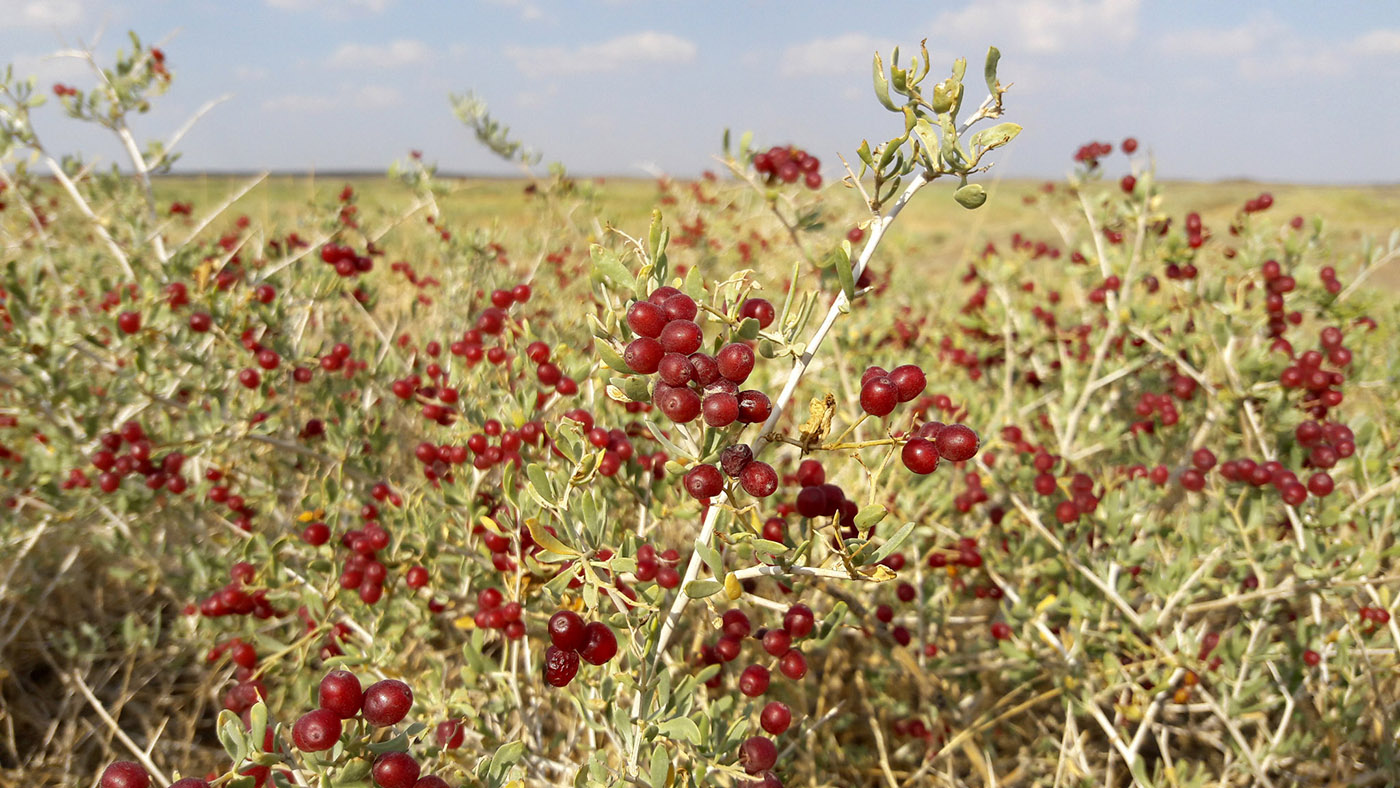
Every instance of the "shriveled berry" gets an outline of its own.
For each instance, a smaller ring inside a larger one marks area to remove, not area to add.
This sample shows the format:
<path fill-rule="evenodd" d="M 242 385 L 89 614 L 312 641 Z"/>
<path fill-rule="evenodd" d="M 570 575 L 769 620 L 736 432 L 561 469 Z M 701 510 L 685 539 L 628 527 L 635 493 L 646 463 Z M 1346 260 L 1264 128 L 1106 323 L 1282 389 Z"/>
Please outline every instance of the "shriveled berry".
<path fill-rule="evenodd" d="M 561 649 L 555 646 L 551 646 L 546 649 L 544 667 L 544 676 L 547 683 L 555 687 L 563 687 L 569 684 L 575 677 L 579 669 L 580 657 L 576 651 Z"/>
<path fill-rule="evenodd" d="M 753 453 L 749 446 L 741 443 L 726 447 L 720 454 L 720 465 L 726 475 L 735 479 L 753 459 Z"/>

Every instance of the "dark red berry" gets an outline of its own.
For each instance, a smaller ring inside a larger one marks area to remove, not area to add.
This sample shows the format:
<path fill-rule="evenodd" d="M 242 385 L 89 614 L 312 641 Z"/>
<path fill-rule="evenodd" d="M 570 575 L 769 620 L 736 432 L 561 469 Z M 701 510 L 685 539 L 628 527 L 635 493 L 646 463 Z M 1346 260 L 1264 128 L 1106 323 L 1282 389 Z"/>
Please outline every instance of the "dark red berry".
<path fill-rule="evenodd" d="M 342 729 L 341 718 L 333 711 L 320 707 L 300 717 L 293 726 L 293 743 L 299 749 L 306 752 L 321 752 L 332 748 L 339 740 Z"/>
<path fill-rule="evenodd" d="M 656 340 L 646 337 L 639 337 L 628 344 L 624 352 L 624 361 L 630 370 L 639 374 L 651 374 L 656 372 L 665 353 L 662 344 Z"/>
<path fill-rule="evenodd" d="M 889 378 L 896 386 L 898 402 L 909 402 L 921 394 L 926 387 L 926 377 L 923 371 L 916 365 L 909 364 L 897 367 L 889 373 Z"/>
<path fill-rule="evenodd" d="M 544 665 L 544 674 L 546 682 L 555 687 L 563 687 L 569 684 L 578 673 L 580 658 L 576 651 L 561 649 L 555 646 L 551 646 L 546 649 Z"/>
<path fill-rule="evenodd" d="M 775 309 L 770 302 L 762 298 L 750 298 L 743 303 L 740 309 L 740 316 L 744 318 L 752 318 L 757 321 L 761 329 L 767 328 L 772 323 L 776 316 Z"/>
<path fill-rule="evenodd" d="M 703 400 L 702 411 L 706 424 L 712 427 L 721 428 L 728 426 L 738 419 L 739 413 L 739 406 L 737 397 L 732 394 L 721 392 L 706 394 Z"/>
<path fill-rule="evenodd" d="M 413 693 L 407 684 L 399 680 L 387 679 L 375 683 L 365 690 L 361 709 L 365 720 L 375 727 L 387 727 L 398 723 L 405 717 L 413 702 Z"/>
<path fill-rule="evenodd" d="M 359 714 L 363 701 L 363 694 L 359 679 L 351 672 L 344 670 L 334 670 L 323 677 L 318 689 L 318 704 L 320 708 L 331 712 L 341 719 L 349 719 Z"/>
<path fill-rule="evenodd" d="M 648 301 L 640 301 L 633 304 L 629 309 L 626 320 L 630 329 L 640 336 L 656 339 L 660 337 L 661 333 L 669 319 L 661 307 Z"/>
<path fill-rule="evenodd" d="M 898 403 L 898 391 L 894 383 L 887 376 L 873 377 L 863 385 L 859 396 L 861 408 L 867 413 L 873 416 L 882 417 L 892 412 Z"/>
<path fill-rule="evenodd" d="M 380 788 L 412 788 L 420 774 L 420 766 L 414 758 L 405 752 L 388 752 L 382 754 L 376 759 L 372 768 L 373 781 Z"/>
<path fill-rule="evenodd" d="M 814 629 L 814 614 L 810 608 L 802 604 L 796 604 L 789 608 L 784 617 L 784 628 L 794 640 L 806 637 Z"/>
<path fill-rule="evenodd" d="M 772 495 L 777 489 L 779 480 L 776 472 L 769 464 L 759 461 L 754 461 L 745 466 L 739 476 L 740 483 L 743 489 L 750 495 L 757 498 L 765 498 Z"/>
<path fill-rule="evenodd" d="M 143 767 L 136 763 L 129 761 L 115 761 L 107 766 L 102 773 L 100 781 L 101 788 L 148 788 L 150 781 L 149 775 Z"/>
<path fill-rule="evenodd" d="M 585 661 L 592 665 L 599 666 L 609 661 L 617 654 L 618 648 L 617 640 L 612 630 L 603 623 L 597 621 L 588 623 L 585 629 L 585 644 L 579 651 L 579 656 Z"/>
<path fill-rule="evenodd" d="M 586 627 L 585 622 L 577 613 L 567 610 L 560 610 L 551 617 L 548 624 L 548 628 L 551 640 L 554 646 L 565 651 L 577 651 L 585 646 L 587 642 Z"/>
<path fill-rule="evenodd" d="M 785 704 L 779 701 L 772 701 L 765 706 L 760 715 L 760 722 L 763 729 L 770 734 L 775 736 L 780 735 L 786 731 L 791 723 L 792 716 L 790 708 Z"/>
<path fill-rule="evenodd" d="M 758 736 L 753 736 L 744 741 L 740 748 L 739 761 L 748 774 L 753 775 L 771 769 L 776 762 L 777 756 L 777 750 L 775 744 L 769 738 Z"/>
<path fill-rule="evenodd" d="M 738 687 L 743 695 L 750 697 L 756 697 L 765 693 L 770 685 L 770 674 L 767 668 L 760 665 L 749 665 L 741 674 Z"/>
<path fill-rule="evenodd" d="M 724 449 L 720 456 L 720 466 L 726 475 L 732 478 L 737 478 L 742 471 L 753 460 L 753 452 L 747 444 L 735 444 Z"/>
<path fill-rule="evenodd" d="M 980 443 L 977 433 L 967 426 L 960 424 L 953 424 L 943 427 L 937 434 L 935 444 L 939 453 L 943 459 L 953 462 L 962 462 L 970 459 L 977 454 Z"/>
<path fill-rule="evenodd" d="M 666 352 L 674 352 L 688 355 L 697 351 L 700 347 L 703 339 L 703 335 L 699 325 L 689 320 L 672 320 L 663 330 L 659 339 L 662 346 Z M 660 358 L 658 354 L 658 363 Z"/>
<path fill-rule="evenodd" d="M 706 464 L 699 464 L 687 471 L 684 477 L 684 485 L 688 493 L 698 500 L 707 500 L 719 494 L 723 487 L 723 477 L 719 469 L 712 465 Z"/>
<path fill-rule="evenodd" d="M 779 670 L 783 675 L 792 680 L 799 680 L 806 675 L 808 668 L 805 656 L 797 649 L 790 649 L 779 661 Z"/>
<path fill-rule="evenodd" d="M 940 456 L 934 442 L 923 438 L 912 438 L 904 446 L 901 451 L 901 459 L 906 468 L 916 474 L 924 475 L 933 472 L 939 464 Z"/>
<path fill-rule="evenodd" d="M 755 390 L 744 390 L 739 393 L 738 398 L 739 413 L 738 419 L 741 423 L 748 424 L 762 423 L 766 421 L 772 412 L 771 402 L 765 393 Z"/>
<path fill-rule="evenodd" d="M 720 373 L 724 377 L 736 383 L 741 383 L 745 381 L 753 370 L 755 359 L 753 351 L 748 345 L 741 343 L 731 343 L 720 350 L 716 357 Z"/>

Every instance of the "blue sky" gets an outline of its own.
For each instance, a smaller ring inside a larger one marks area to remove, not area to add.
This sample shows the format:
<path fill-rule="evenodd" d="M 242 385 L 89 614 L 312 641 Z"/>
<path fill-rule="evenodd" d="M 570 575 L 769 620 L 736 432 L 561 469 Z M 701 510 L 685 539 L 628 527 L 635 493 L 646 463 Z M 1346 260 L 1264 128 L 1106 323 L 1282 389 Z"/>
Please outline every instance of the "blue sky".
<path fill-rule="evenodd" d="M 511 172 L 477 145 L 449 111 L 447 93 L 475 90 L 521 140 L 580 174 L 645 175 L 659 170 L 686 177 L 711 167 L 724 128 L 751 129 L 762 144 L 795 143 L 834 165 L 864 138 L 884 139 L 898 122 L 878 105 L 870 91 L 870 56 L 897 43 L 907 51 L 925 37 L 939 62 L 966 54 L 977 72 L 989 43 L 1002 49 L 1001 81 L 1014 83 L 1006 115 L 1027 129 L 999 160 L 999 171 L 1010 176 L 1055 177 L 1069 169 L 1074 149 L 1083 142 L 1137 136 L 1167 177 L 1317 182 L 1400 182 L 1400 2 L 1267 3 L 1226 0 L 979 0 L 975 2 L 666 2 L 659 0 L 165 0 L 119 3 L 96 0 L 0 0 L 0 58 L 51 83 L 92 84 L 82 62 L 44 57 L 65 46 L 98 41 L 98 54 L 109 56 L 131 28 L 150 41 L 162 40 L 176 84 L 137 128 L 141 134 L 165 138 L 206 100 L 231 94 L 181 141 L 182 171 L 381 169 L 413 148 L 452 172 Z M 91 130 L 73 128 L 51 104 L 36 116 L 37 128 L 54 151 L 79 150 L 114 161 L 119 151 Z"/>

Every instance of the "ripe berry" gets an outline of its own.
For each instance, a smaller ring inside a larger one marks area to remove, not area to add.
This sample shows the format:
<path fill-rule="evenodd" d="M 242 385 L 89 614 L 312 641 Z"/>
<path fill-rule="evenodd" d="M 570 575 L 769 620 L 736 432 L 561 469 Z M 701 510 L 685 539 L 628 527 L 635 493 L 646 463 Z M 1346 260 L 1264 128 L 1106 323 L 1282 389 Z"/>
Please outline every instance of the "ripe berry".
<path fill-rule="evenodd" d="M 653 395 L 653 400 L 656 405 L 668 418 L 677 423 L 687 423 L 694 420 L 702 412 L 702 400 L 696 392 L 688 388 L 677 387 L 658 385 Z"/>
<path fill-rule="evenodd" d="M 757 498 L 764 498 L 770 496 L 776 491 L 778 484 L 778 476 L 775 470 L 767 463 L 756 461 L 748 464 L 741 472 L 739 478 L 742 488 L 750 495 Z"/>
<path fill-rule="evenodd" d="M 1010 626 L 1004 622 L 999 621 L 992 624 L 990 630 L 993 637 L 998 640 L 1005 640 L 1010 638 L 1012 633 Z"/>
<path fill-rule="evenodd" d="M 859 398 L 862 409 L 867 413 L 873 416 L 880 417 L 887 415 L 893 411 L 898 402 L 898 390 L 894 383 L 886 376 L 879 376 L 871 379 L 862 385 Z"/>
<path fill-rule="evenodd" d="M 698 500 L 707 500 L 717 495 L 722 491 L 723 483 L 723 477 L 719 469 L 712 465 L 706 464 L 699 464 L 687 471 L 684 477 L 684 485 L 688 493 Z"/>
<path fill-rule="evenodd" d="M 669 319 L 673 321 L 693 321 L 698 313 L 698 307 L 691 297 L 683 293 L 676 293 L 665 300 L 661 305 Z"/>
<path fill-rule="evenodd" d="M 729 609 L 722 614 L 722 631 L 726 637 L 741 640 L 748 637 L 751 632 L 751 624 L 747 616 L 741 609 Z"/>
<path fill-rule="evenodd" d="M 799 680 L 805 676 L 808 668 L 805 656 L 797 649 L 790 649 L 779 661 L 779 670 L 783 675 L 792 680 Z"/>
<path fill-rule="evenodd" d="M 403 752 L 385 752 L 377 758 L 372 768 L 373 781 L 380 788 L 411 788 L 420 776 L 420 765 L 413 757 Z"/>
<path fill-rule="evenodd" d="M 198 333 L 203 333 L 209 331 L 212 326 L 212 318 L 208 313 L 200 312 L 196 312 L 190 315 L 189 324 L 190 329 Z"/>
<path fill-rule="evenodd" d="M 934 442 L 923 438 L 913 438 L 906 443 L 901 451 L 901 458 L 905 467 L 914 473 L 923 475 L 933 472 L 938 466 L 940 457 Z"/>
<path fill-rule="evenodd" d="M 776 762 L 777 756 L 777 750 L 775 744 L 769 738 L 758 736 L 753 736 L 744 741 L 740 748 L 739 761 L 748 774 L 753 775 L 771 769 Z"/>
<path fill-rule="evenodd" d="M 262 383 L 262 377 L 256 369 L 245 368 L 238 373 L 238 382 L 243 384 L 244 388 L 256 389 L 258 384 Z"/>
<path fill-rule="evenodd" d="M 740 318 L 752 318 L 757 321 L 761 329 L 767 328 L 774 321 L 776 314 L 773 305 L 765 299 L 759 298 L 750 298 L 743 303 L 740 309 Z"/>
<path fill-rule="evenodd" d="M 107 766 L 103 771 L 100 782 L 101 788 L 147 788 L 150 784 L 150 777 L 144 768 L 138 764 L 128 761 L 115 761 Z"/>
<path fill-rule="evenodd" d="M 721 428 L 728 426 L 738 419 L 739 413 L 739 408 L 737 396 L 722 392 L 714 392 L 706 395 L 703 400 L 702 411 L 706 424 L 712 427 Z"/>
<path fill-rule="evenodd" d="M 338 742 L 342 731 L 341 719 L 336 713 L 324 708 L 319 708 L 300 717 L 293 726 L 293 743 L 299 749 L 305 752 L 318 752 L 330 749 Z"/>
<path fill-rule="evenodd" d="M 697 352 L 689 355 L 689 359 L 695 372 L 694 378 L 702 387 L 711 385 L 721 378 L 717 360 L 707 354 Z"/>
<path fill-rule="evenodd" d="M 626 320 L 629 328 L 641 337 L 659 338 L 669 318 L 661 307 L 648 301 L 640 301 L 633 304 L 629 309 Z"/>
<path fill-rule="evenodd" d="M 124 333 L 129 335 L 135 333 L 140 329 L 141 323 L 141 317 L 139 313 L 132 311 L 124 311 L 119 314 L 117 318 L 117 324 L 119 329 Z"/>
<path fill-rule="evenodd" d="M 587 642 L 585 623 L 581 617 L 575 612 L 561 609 L 550 618 L 548 628 L 551 640 L 554 646 L 565 651 L 576 651 L 584 647 Z"/>
<path fill-rule="evenodd" d="M 927 381 L 924 372 L 916 365 L 908 364 L 897 367 L 889 373 L 889 378 L 896 386 L 898 402 L 907 402 L 912 400 L 925 390 Z"/>
<path fill-rule="evenodd" d="M 405 717 L 413 702 L 413 693 L 407 684 L 399 680 L 387 679 L 375 683 L 365 690 L 362 705 L 362 712 L 365 720 L 375 727 L 387 727 L 398 723 Z"/>
<path fill-rule="evenodd" d="M 592 665 L 599 666 L 609 661 L 617 654 L 618 648 L 617 640 L 612 630 L 603 623 L 597 621 L 588 623 L 585 629 L 585 644 L 579 651 L 579 656 L 585 661 Z"/>
<path fill-rule="evenodd" d="M 738 687 L 743 695 L 750 697 L 756 697 L 765 693 L 770 685 L 770 674 L 767 668 L 760 665 L 749 665 L 741 674 Z"/>
<path fill-rule="evenodd" d="M 736 383 L 743 383 L 752 372 L 756 360 L 753 351 L 748 345 L 741 343 L 731 343 L 720 350 L 716 357 L 720 375 Z"/>
<path fill-rule="evenodd" d="M 577 652 L 550 646 L 545 652 L 544 673 L 546 682 L 555 687 L 563 687 L 569 684 L 578 673 L 580 657 Z"/>
<path fill-rule="evenodd" d="M 784 617 L 784 628 L 793 639 L 799 639 L 809 635 L 814 627 L 814 614 L 810 608 L 802 604 L 796 604 L 789 608 Z"/>
<path fill-rule="evenodd" d="M 786 653 L 791 647 L 792 636 L 784 629 L 771 629 L 764 633 L 762 640 L 763 647 L 766 652 L 775 657 L 779 657 Z"/>
<path fill-rule="evenodd" d="M 688 355 L 697 351 L 700 347 L 703 339 L 703 335 L 699 325 L 689 320 L 672 320 L 663 330 L 660 337 L 660 343 L 666 352 L 675 352 Z"/>
<path fill-rule="evenodd" d="M 1304 651 L 1302 656 L 1304 664 L 1310 667 L 1315 667 L 1321 663 L 1321 655 L 1317 652 L 1311 649 L 1309 649 Z"/>
<path fill-rule="evenodd" d="M 790 708 L 785 704 L 779 701 L 772 701 L 765 706 L 760 715 L 760 722 L 763 729 L 770 734 L 775 736 L 780 735 L 786 731 L 790 725 L 792 717 Z"/>
<path fill-rule="evenodd" d="M 665 352 L 661 343 L 654 339 L 643 337 L 639 337 L 628 344 L 624 351 L 624 361 L 631 370 L 639 374 L 651 374 L 657 371 L 662 358 Z"/>
<path fill-rule="evenodd" d="M 740 391 L 738 398 L 739 414 L 738 419 L 741 423 L 748 424 L 761 423 L 767 420 L 772 411 L 771 402 L 765 393 L 755 390 Z"/>
<path fill-rule="evenodd" d="M 320 708 L 331 712 L 341 719 L 349 719 L 359 714 L 363 701 L 363 695 L 359 679 L 351 672 L 344 670 L 334 670 L 327 674 L 320 683 L 318 690 L 318 704 Z"/>
<path fill-rule="evenodd" d="M 695 379 L 696 373 L 693 364 L 687 356 L 677 353 L 667 353 L 662 358 L 658 366 L 659 375 L 662 381 L 671 386 L 685 386 Z"/>
<path fill-rule="evenodd" d="M 465 739 L 465 729 L 460 720 L 445 720 L 437 725 L 435 729 L 435 741 L 439 747 L 446 750 L 455 749 L 461 747 Z"/>
<path fill-rule="evenodd" d="M 935 442 L 938 452 L 943 459 L 953 462 L 961 462 L 972 458 L 977 453 L 980 443 L 978 435 L 970 428 L 961 424 L 952 424 L 944 427 L 938 431 Z"/>

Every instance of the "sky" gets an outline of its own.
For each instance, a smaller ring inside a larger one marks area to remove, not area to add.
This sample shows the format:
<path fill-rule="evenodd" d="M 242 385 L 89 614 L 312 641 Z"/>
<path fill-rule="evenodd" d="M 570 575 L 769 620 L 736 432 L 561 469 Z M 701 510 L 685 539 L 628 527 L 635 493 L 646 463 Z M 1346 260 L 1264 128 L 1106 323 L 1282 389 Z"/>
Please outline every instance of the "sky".
<path fill-rule="evenodd" d="M 1320 183 L 1400 183 L 1400 3 L 1390 1 L 1252 2 L 1245 0 L 1002 0 L 895 2 L 676 0 L 0 0 L 0 62 L 37 77 L 46 92 L 56 81 L 87 88 L 96 81 L 83 62 L 49 54 L 84 44 L 108 61 L 131 29 L 164 49 L 175 83 L 134 126 L 140 137 L 165 139 L 206 101 L 228 95 L 181 140 L 176 172 L 382 170 L 414 149 L 450 173 L 518 173 L 483 149 L 451 113 L 447 94 L 474 91 L 524 143 L 579 175 L 690 177 L 715 168 L 723 130 L 753 131 L 758 144 L 796 144 L 822 159 L 829 178 L 866 138 L 875 143 L 902 131 L 901 120 L 878 105 L 871 88 L 871 56 L 897 45 L 909 53 L 926 37 L 940 79 L 955 56 L 968 57 L 971 106 L 981 101 L 981 65 L 989 44 L 1001 49 L 1001 81 L 1011 84 L 1005 118 L 1025 127 L 1021 137 L 999 153 L 995 173 L 1013 177 L 1059 177 L 1069 170 L 1079 144 L 1136 136 L 1167 178 Z M 52 101 L 36 112 L 35 125 L 47 148 L 120 163 L 121 151 L 98 130 L 68 121 Z"/>

